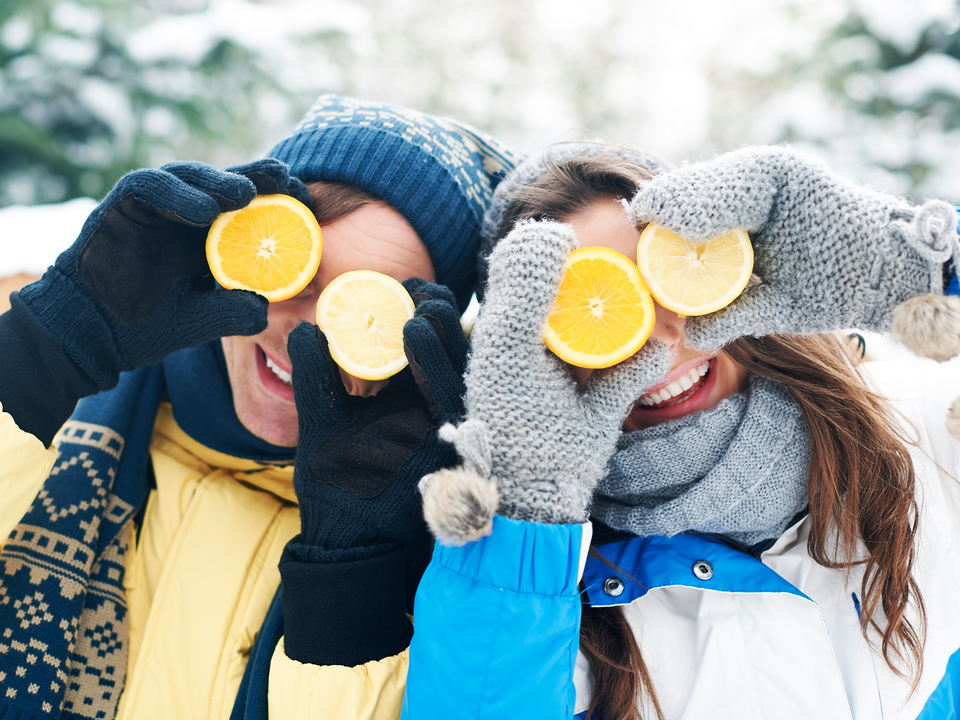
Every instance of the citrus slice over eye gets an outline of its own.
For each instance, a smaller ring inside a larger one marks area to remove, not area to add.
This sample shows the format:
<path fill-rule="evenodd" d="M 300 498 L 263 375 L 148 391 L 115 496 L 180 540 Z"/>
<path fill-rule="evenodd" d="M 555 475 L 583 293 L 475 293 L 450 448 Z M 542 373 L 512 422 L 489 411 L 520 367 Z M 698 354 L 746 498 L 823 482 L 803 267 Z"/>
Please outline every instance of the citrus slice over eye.
<path fill-rule="evenodd" d="M 220 214 L 209 230 L 206 245 L 207 260 L 214 278 L 223 288 L 249 290 L 264 296 L 272 303 L 291 298 L 305 288 L 316 274 L 322 252 L 322 237 L 319 225 L 312 211 L 297 200 L 287 195 L 259 195 L 242 209 Z"/>
<path fill-rule="evenodd" d="M 655 321 L 655 312 L 650 293 L 635 264 L 622 254 L 605 247 L 587 247 L 573 250 L 568 257 L 558 294 L 543 331 L 543 339 L 547 347 L 566 363 L 585 368 L 604 368 L 612 366 L 630 357 L 639 350 L 652 332 Z"/>
<path fill-rule="evenodd" d="M 404 287 L 393 278 L 373 271 L 362 270 L 344 273 L 333 280 L 322 292 L 317 303 L 317 324 L 326 337 L 332 358 L 340 367 L 353 376 L 367 380 L 383 380 L 397 373 L 407 365 L 403 342 L 403 327 L 414 315 L 414 303 Z"/>
<path fill-rule="evenodd" d="M 651 223 L 641 233 L 637 249 L 638 266 L 653 296 L 660 305 L 683 316 L 695 316 L 717 311 L 728 305 L 740 295 L 750 279 L 754 260 L 753 248 L 746 232 L 738 228 L 706 241 L 690 241 L 661 226 Z"/>

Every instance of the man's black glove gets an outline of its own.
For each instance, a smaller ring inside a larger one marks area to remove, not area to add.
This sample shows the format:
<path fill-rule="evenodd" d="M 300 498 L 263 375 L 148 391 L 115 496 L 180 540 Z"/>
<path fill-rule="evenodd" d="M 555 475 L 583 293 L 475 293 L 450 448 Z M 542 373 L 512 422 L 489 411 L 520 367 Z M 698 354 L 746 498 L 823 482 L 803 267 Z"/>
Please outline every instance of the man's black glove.
<path fill-rule="evenodd" d="M 311 203 L 302 182 L 289 176 L 286 165 L 269 158 L 222 171 L 198 162 L 171 163 L 158 169 L 137 170 L 123 177 L 86 221 L 77 240 L 38 281 L 24 288 L 12 302 L 21 305 L 61 343 L 67 356 L 103 391 L 116 384 L 120 372 L 158 362 L 171 352 L 224 336 L 257 334 L 267 326 L 267 300 L 251 292 L 218 290 L 207 267 L 205 241 L 209 227 L 220 213 L 245 207 L 257 194 L 285 193 Z"/>
<path fill-rule="evenodd" d="M 463 371 L 468 351 L 452 293 L 443 287 L 414 278 L 404 284 L 416 304 L 415 317 L 404 326 L 404 346 L 411 366 L 394 376 L 375 396 L 367 398 L 348 396 L 318 328 L 302 322 L 290 335 L 288 343 L 298 415 L 299 437 L 294 482 L 301 513 L 301 533 L 289 542 L 280 561 L 283 590 L 285 650 L 290 658 L 315 664 L 354 665 L 396 654 L 408 645 L 412 630 L 406 615 L 405 542 L 424 533 L 418 482 L 426 474 L 458 463 L 454 449 L 437 436 L 440 424 L 457 421 L 463 413 Z"/>

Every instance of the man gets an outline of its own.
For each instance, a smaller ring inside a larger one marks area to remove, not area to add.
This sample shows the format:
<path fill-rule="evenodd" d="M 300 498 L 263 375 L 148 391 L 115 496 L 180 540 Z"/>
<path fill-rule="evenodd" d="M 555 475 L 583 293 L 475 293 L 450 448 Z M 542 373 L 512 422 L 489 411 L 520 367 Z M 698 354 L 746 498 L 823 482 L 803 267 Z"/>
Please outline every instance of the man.
<path fill-rule="evenodd" d="M 11 297 L 12 309 L 0 317 L 0 339 L 7 350 L 0 360 L 0 485 L 7 499 L 0 520 L 11 533 L 0 557 L 0 701 L 26 716 L 219 717 L 264 713 L 266 672 L 270 672 L 270 714 L 296 713 L 316 702 L 327 716 L 370 711 L 398 716 L 410 629 L 405 613 L 422 563 L 423 538 L 415 488 L 417 476 L 452 460 L 436 437 L 436 425 L 456 411 L 465 345 L 455 320 L 472 287 L 478 228 L 493 188 L 518 157 L 469 127 L 387 105 L 325 95 L 267 159 L 225 172 L 190 162 L 130 173 L 91 215 L 78 239 L 40 280 Z M 202 252 L 206 230 L 219 212 L 244 206 L 258 193 L 280 192 L 313 204 L 325 234 L 319 275 L 299 296 L 271 305 L 252 293 L 213 288 Z M 409 283 L 419 313 L 404 332 L 412 367 L 377 387 L 333 370 L 316 329 L 297 322 L 312 323 L 316 296 L 334 276 L 351 269 L 375 269 Z M 355 207 L 335 218 L 324 214 L 336 193 L 352 195 Z M 374 678 L 345 686 L 343 673 L 360 666 L 351 677 Z M 282 573 L 284 602 L 274 599 Z"/>

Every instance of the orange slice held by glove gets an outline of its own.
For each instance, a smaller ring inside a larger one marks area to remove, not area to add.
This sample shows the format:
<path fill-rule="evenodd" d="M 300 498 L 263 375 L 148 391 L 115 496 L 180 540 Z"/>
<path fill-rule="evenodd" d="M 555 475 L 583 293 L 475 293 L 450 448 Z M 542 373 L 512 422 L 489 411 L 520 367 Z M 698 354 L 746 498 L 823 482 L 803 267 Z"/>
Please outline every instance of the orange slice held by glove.
<path fill-rule="evenodd" d="M 652 332 L 655 324 L 655 310 L 651 295 L 661 306 L 684 316 L 702 315 L 722 309 L 738 297 L 751 279 L 754 255 L 748 234 L 739 228 L 704 242 L 690 241 L 660 226 L 650 223 L 640 235 L 636 265 L 626 256 L 604 247 L 579 248 L 570 253 L 557 297 L 544 329 L 544 343 L 561 359 L 573 365 L 586 368 L 606 368 L 627 359 L 639 350 Z"/>
<path fill-rule="evenodd" d="M 344 273 L 335 278 L 322 292 L 317 304 L 317 324 L 327 339 L 331 357 L 344 370 L 355 377 L 373 381 L 387 379 L 407 366 L 407 359 L 404 352 L 403 327 L 414 316 L 415 304 L 404 287 L 395 279 L 374 271 L 361 270 Z"/>
<path fill-rule="evenodd" d="M 316 274 L 321 259 L 322 237 L 319 225 L 312 211 L 288 194 L 259 195 L 244 208 L 220 214 L 208 232 L 206 250 L 209 267 L 216 281 L 225 288 L 249 290 L 264 296 L 271 302 L 279 302 L 295 296 L 309 284 Z"/>
<path fill-rule="evenodd" d="M 702 242 L 688 240 L 661 226 L 651 223 L 641 233 L 637 251 L 637 264 L 653 296 L 660 305 L 683 316 L 699 316 L 722 309 L 738 297 L 751 279 L 754 257 L 753 249 L 747 233 L 739 228 Z"/>
<path fill-rule="evenodd" d="M 587 247 L 573 250 L 568 256 L 561 284 L 553 307 L 544 328 L 543 339 L 548 348 L 567 363 L 583 368 L 603 368 L 610 367 L 630 357 L 639 350 L 652 332 L 655 321 L 654 306 L 648 289 L 636 266 L 627 256 L 605 247 Z"/>

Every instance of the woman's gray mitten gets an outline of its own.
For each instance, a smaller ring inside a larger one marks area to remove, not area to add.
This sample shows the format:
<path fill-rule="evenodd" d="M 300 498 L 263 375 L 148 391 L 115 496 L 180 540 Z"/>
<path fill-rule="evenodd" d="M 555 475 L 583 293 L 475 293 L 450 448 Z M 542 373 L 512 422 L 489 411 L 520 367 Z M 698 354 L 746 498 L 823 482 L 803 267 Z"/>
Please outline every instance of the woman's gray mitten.
<path fill-rule="evenodd" d="M 881 332 L 890 331 L 895 308 L 911 298 L 928 293 L 942 293 L 942 264 L 958 253 L 957 214 L 949 204 L 933 200 L 917 208 L 896 197 L 885 195 L 836 176 L 818 161 L 782 146 L 745 148 L 661 174 L 639 189 L 629 208 L 634 225 L 653 221 L 693 240 L 705 240 L 739 226 L 750 234 L 755 254 L 754 271 L 763 282 L 747 288 L 737 300 L 722 311 L 687 320 L 687 335 L 695 345 L 705 350 L 720 347 L 740 336 L 778 333 L 799 334 L 854 327 Z"/>
<path fill-rule="evenodd" d="M 643 390 L 660 380 L 669 369 L 671 359 L 664 343 L 651 341 L 635 356 L 616 367 L 596 372 L 580 392 L 567 366 L 547 349 L 542 340 L 543 326 L 555 300 L 568 252 L 577 245 L 571 226 L 550 222 L 521 222 L 492 252 L 486 297 L 471 335 L 472 350 L 465 379 L 467 419 L 458 428 L 448 425 L 441 429 L 441 436 L 454 443 L 465 464 L 462 470 L 436 472 L 422 481 L 425 518 L 440 540 L 448 544 L 461 544 L 488 534 L 494 512 L 514 519 L 547 523 L 577 523 L 586 521 L 588 504 L 620 434 L 622 422 Z"/>

